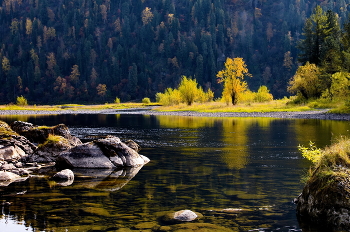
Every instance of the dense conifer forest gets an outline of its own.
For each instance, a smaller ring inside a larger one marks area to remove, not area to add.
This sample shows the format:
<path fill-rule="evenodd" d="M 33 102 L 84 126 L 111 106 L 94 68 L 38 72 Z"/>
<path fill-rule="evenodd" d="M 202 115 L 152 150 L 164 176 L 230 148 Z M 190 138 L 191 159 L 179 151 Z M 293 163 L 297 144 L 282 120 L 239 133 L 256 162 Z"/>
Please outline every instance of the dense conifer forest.
<path fill-rule="evenodd" d="M 330 10 L 337 13 L 341 27 L 348 19 L 348 0 L 181 0 L 0 0 L 0 6 L 0 103 L 15 102 L 17 96 L 24 96 L 32 104 L 111 102 L 117 97 L 124 101 L 139 100 L 145 97 L 154 98 L 156 93 L 162 92 L 168 87 L 177 87 L 183 75 L 195 78 L 204 90 L 211 89 L 217 98 L 221 96 L 222 86 L 217 83 L 216 74 L 223 68 L 226 58 L 243 57 L 252 76 L 247 79 L 250 89 L 255 91 L 262 85 L 266 85 L 276 99 L 288 95 L 287 84 L 298 68 L 298 41 L 306 38 L 303 29 L 306 21 L 318 4 L 325 11 Z"/>

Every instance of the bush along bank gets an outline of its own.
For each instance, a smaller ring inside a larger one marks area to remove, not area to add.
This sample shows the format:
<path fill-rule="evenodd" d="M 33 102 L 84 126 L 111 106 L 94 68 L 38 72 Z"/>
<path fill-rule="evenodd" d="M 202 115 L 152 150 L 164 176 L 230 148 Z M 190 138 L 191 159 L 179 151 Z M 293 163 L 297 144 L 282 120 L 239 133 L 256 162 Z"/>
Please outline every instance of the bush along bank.
<path fill-rule="evenodd" d="M 304 156 L 314 162 L 309 171 L 309 175 L 303 190 L 296 200 L 298 218 L 301 224 L 309 224 L 310 222 L 315 225 L 330 228 L 337 231 L 349 231 L 350 227 L 350 219 L 349 215 L 350 211 L 350 181 L 349 177 L 350 173 L 350 139 L 344 138 L 340 138 L 337 142 L 324 149 L 318 149 L 310 142 L 310 148 L 299 147 Z"/>

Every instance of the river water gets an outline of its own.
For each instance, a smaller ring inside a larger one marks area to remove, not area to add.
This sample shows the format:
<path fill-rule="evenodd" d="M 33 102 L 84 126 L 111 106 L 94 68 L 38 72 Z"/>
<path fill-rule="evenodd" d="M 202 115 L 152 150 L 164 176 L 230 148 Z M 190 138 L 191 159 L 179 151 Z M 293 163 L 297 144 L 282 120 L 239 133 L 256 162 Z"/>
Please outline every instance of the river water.
<path fill-rule="evenodd" d="M 25 116 L 1 116 L 0 119 L 9 123 L 15 120 L 27 121 L 39 125 L 53 126 L 63 122 L 69 127 L 72 134 L 86 141 L 105 135 L 115 135 L 124 140 L 133 139 L 143 148 L 140 152 L 152 161 L 138 170 L 122 170 L 118 172 L 75 170 L 76 176 L 74 183 L 67 186 L 58 185 L 46 176 L 33 177 L 24 182 L 14 183 L 6 187 L 0 187 L 0 201 L 12 202 L 10 206 L 2 206 L 0 217 L 0 231 L 169 231 L 322 231 L 310 225 L 299 225 L 295 212 L 295 206 L 291 201 L 302 192 L 303 184 L 302 180 L 310 165 L 308 161 L 302 158 L 297 148 L 299 144 L 307 146 L 311 140 L 319 147 L 323 148 L 340 136 L 349 136 L 350 123 L 345 121 L 257 118 L 226 118 L 175 116 L 155 116 L 119 114 L 87 115 Z M 187 209 L 204 214 L 199 222 L 173 225 L 162 220 L 164 213 Z M 123 176 L 126 172 L 132 175 Z"/>

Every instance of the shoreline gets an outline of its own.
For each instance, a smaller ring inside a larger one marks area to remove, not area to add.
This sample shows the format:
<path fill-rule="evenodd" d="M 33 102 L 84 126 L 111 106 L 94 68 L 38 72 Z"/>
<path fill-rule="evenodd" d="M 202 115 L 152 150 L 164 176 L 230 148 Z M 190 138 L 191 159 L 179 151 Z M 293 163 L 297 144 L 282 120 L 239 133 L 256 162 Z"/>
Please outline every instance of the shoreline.
<path fill-rule="evenodd" d="M 72 114 L 132 114 L 155 115 L 166 115 L 181 116 L 204 117 L 266 117 L 270 118 L 291 119 L 312 119 L 329 120 L 333 120 L 350 121 L 350 114 L 335 114 L 327 113 L 328 110 L 307 111 L 291 112 L 255 112 L 251 113 L 245 112 L 225 112 L 207 113 L 203 112 L 183 111 L 158 111 L 152 110 L 153 106 L 148 108 L 119 109 L 86 110 L 71 110 L 69 109 L 50 111 L 18 110 L 0 110 L 0 116 L 21 115 L 49 115 Z"/>

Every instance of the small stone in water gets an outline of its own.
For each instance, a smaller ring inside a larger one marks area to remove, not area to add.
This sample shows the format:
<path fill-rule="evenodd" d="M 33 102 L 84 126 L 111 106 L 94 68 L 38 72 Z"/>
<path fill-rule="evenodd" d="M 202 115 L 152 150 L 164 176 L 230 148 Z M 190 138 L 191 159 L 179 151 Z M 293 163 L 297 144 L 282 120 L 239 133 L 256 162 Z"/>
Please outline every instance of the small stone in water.
<path fill-rule="evenodd" d="M 196 219 L 197 217 L 196 213 L 192 212 L 194 211 L 188 210 L 183 210 L 176 212 L 174 216 L 175 219 L 182 221 L 191 221 Z"/>

